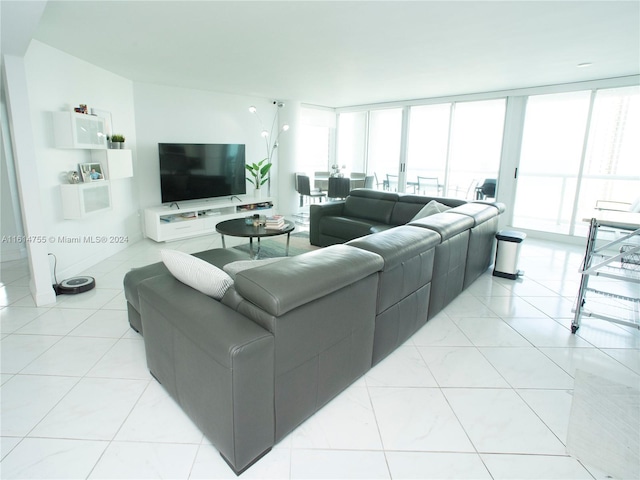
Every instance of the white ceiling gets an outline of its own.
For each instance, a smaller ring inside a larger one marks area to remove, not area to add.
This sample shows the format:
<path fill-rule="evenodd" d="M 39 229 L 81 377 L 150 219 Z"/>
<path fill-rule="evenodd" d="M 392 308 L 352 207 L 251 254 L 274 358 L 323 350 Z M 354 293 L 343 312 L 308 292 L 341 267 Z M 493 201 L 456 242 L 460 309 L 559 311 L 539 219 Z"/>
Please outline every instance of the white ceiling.
<path fill-rule="evenodd" d="M 36 39 L 134 81 L 147 82 L 278 99 L 295 99 L 305 103 L 334 107 L 510 89 L 640 74 L 640 1 L 472 1 L 153 1 L 49 1 L 34 35 Z M 582 62 L 594 63 L 590 68 L 576 68 Z"/>

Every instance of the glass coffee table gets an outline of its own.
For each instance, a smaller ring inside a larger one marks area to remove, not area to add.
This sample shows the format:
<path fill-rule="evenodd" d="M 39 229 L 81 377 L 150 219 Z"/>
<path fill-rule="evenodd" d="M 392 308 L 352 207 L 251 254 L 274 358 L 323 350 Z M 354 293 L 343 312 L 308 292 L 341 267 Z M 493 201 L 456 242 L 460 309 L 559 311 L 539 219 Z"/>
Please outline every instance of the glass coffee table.
<path fill-rule="evenodd" d="M 225 237 L 227 234 L 229 236 L 249 238 L 250 255 L 252 259 L 258 259 L 260 248 L 260 239 L 264 237 L 277 236 L 287 234 L 285 253 L 288 257 L 289 250 L 290 234 L 295 228 L 295 224 L 291 221 L 285 220 L 285 226 L 281 229 L 268 229 L 263 226 L 254 227 L 253 225 L 247 225 L 244 218 L 221 221 L 216 226 L 216 231 L 221 234 L 223 248 L 226 248 Z M 257 238 L 257 249 L 254 253 L 253 242 L 253 238 Z"/>

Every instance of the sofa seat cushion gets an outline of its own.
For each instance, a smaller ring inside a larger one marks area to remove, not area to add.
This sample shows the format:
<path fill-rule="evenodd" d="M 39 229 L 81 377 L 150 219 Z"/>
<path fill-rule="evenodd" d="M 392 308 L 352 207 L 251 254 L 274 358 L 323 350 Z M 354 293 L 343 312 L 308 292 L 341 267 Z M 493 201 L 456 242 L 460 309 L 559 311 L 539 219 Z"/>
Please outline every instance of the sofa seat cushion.
<path fill-rule="evenodd" d="M 323 235 L 344 239 L 346 241 L 368 235 L 373 232 L 373 228 L 380 227 L 380 223 L 365 219 L 342 216 L 338 217 L 328 216 L 320 219 L 320 225 Z M 382 224 L 382 229 L 386 225 Z"/>

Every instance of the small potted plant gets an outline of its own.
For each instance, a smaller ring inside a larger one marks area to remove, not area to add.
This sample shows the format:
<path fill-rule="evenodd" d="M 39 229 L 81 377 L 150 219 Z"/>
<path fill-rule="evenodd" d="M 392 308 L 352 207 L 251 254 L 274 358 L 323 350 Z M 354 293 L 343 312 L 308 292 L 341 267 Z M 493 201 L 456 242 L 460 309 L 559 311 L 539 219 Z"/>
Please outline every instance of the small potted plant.
<path fill-rule="evenodd" d="M 124 149 L 124 146 L 125 138 L 123 135 L 119 134 L 113 134 L 111 137 L 111 142 L 114 149 Z"/>
<path fill-rule="evenodd" d="M 261 186 L 265 184 L 268 180 L 269 176 L 268 175 L 272 165 L 266 158 L 257 163 L 249 164 L 246 165 L 246 168 L 251 176 L 246 179 L 254 185 L 255 189 L 254 196 L 258 199 L 261 195 Z"/>

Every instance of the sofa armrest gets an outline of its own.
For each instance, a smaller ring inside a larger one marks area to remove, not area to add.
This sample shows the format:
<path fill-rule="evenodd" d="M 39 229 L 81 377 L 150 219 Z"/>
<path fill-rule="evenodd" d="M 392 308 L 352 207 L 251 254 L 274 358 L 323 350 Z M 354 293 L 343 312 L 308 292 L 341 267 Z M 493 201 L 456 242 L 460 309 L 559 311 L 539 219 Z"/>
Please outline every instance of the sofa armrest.
<path fill-rule="evenodd" d="M 141 283 L 139 290 L 147 363 L 151 372 L 219 451 L 236 472 L 241 471 L 273 446 L 275 439 L 274 392 L 274 339 L 272 334 L 242 315 L 184 284 L 167 274 L 154 277 Z"/>
<path fill-rule="evenodd" d="M 320 233 L 319 224 L 322 217 L 327 216 L 343 216 L 345 201 L 342 201 L 332 202 L 321 204 L 314 204 L 310 205 L 310 216 L 309 237 L 311 245 L 322 246 L 320 243 Z"/>

